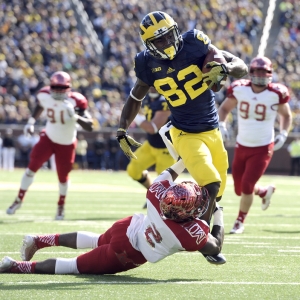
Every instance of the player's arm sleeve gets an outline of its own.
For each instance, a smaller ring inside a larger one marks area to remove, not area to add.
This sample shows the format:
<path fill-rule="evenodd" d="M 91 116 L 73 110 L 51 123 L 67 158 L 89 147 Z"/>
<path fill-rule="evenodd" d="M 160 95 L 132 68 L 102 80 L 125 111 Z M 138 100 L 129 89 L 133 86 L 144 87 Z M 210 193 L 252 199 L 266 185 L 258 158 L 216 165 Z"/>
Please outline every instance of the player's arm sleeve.
<path fill-rule="evenodd" d="M 168 180 L 171 182 L 172 182 L 185 170 L 185 166 L 182 160 L 183 159 L 180 159 L 170 167 L 161 173 L 154 181 L 155 182 L 161 181 L 164 180 Z"/>
<path fill-rule="evenodd" d="M 208 233 L 208 238 L 206 244 L 198 251 L 204 254 L 211 255 L 216 255 L 220 253 L 222 249 L 224 238 L 224 229 L 223 212 L 223 208 L 219 208 L 214 212 L 214 216 L 213 227 L 211 233 Z"/>

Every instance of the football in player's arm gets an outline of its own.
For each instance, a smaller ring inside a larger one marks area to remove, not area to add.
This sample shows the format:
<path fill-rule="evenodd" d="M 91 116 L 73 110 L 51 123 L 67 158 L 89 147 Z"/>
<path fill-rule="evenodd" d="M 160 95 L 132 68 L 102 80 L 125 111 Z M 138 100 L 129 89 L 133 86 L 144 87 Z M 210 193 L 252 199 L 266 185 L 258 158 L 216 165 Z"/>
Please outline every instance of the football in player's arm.
<path fill-rule="evenodd" d="M 61 234 L 33 235 L 25 235 L 21 252 L 22 261 L 17 261 L 7 256 L 0 261 L 0 273 L 27 273 L 50 274 L 113 274 L 135 268 L 147 262 L 155 263 L 175 253 L 182 251 L 200 251 L 210 263 L 219 263 L 211 259 L 214 255 L 218 255 L 222 248 L 224 237 L 224 225 L 222 208 L 215 209 L 212 233 L 207 223 L 199 218 L 207 210 L 209 203 L 209 196 L 207 190 L 193 182 L 185 181 L 177 184 L 174 181 L 185 168 L 184 163 L 180 160 L 158 176 L 147 192 L 147 215 L 137 214 L 117 221 L 103 234 L 81 231 Z M 30 261 L 36 252 L 44 247 L 61 246 L 76 249 L 92 248 L 92 250 L 74 258 L 53 258 L 38 262 Z M 222 259 L 221 263 L 226 262 Z"/>
<path fill-rule="evenodd" d="M 68 175 L 71 171 L 75 156 L 77 125 L 78 124 L 85 130 L 92 131 L 93 127 L 92 119 L 87 111 L 88 103 L 87 99 L 81 94 L 77 92 L 71 91 L 71 77 L 67 72 L 57 71 L 50 78 L 50 86 L 43 87 L 37 94 L 37 104 L 32 114 L 24 128 L 24 135 L 33 134 L 36 121 L 40 116 L 43 111 L 45 111 L 47 120 L 45 129 L 41 130 L 39 142 L 33 148 L 30 155 L 30 161 L 22 178 L 20 188 L 17 196 L 12 204 L 6 211 L 9 215 L 13 214 L 22 206 L 24 197 L 30 185 L 32 184 L 35 174 L 50 157 L 55 154 L 56 169 L 59 181 L 59 197 L 55 219 L 61 221 L 64 217 L 64 210 L 65 200 L 68 189 Z"/>
<path fill-rule="evenodd" d="M 270 162 L 274 151 L 280 149 L 283 145 L 288 135 L 292 120 L 290 107 L 288 103 L 290 97 L 287 87 L 279 83 L 272 83 L 272 62 L 266 57 L 255 57 L 250 64 L 250 80 L 246 79 L 234 81 L 229 88 L 227 92 L 227 97 L 218 109 L 220 126 L 224 141 L 228 137 L 226 125 L 226 120 L 229 113 L 237 106 L 238 124 L 238 131 L 232 166 L 232 174 L 234 182 L 235 193 L 239 196 L 241 196 L 238 216 L 230 233 L 242 233 L 244 230 L 244 222 L 252 204 L 254 199 L 254 195 L 258 195 L 261 199 L 261 206 L 262 210 L 266 210 L 270 204 L 271 198 L 275 190 L 275 186 L 271 185 L 264 187 L 260 186 L 257 182 L 264 173 Z M 277 114 L 280 116 L 280 132 L 274 138 L 274 124 Z"/>
<path fill-rule="evenodd" d="M 202 73 L 203 64 L 210 51 L 215 51 L 216 47 L 212 46 L 209 37 L 195 28 L 180 35 L 177 24 L 172 17 L 162 11 L 155 11 L 146 15 L 140 23 L 140 36 L 146 49 L 135 56 L 135 70 L 137 79 L 123 108 L 117 133 L 117 138 L 124 153 L 130 158 L 136 158 L 130 146 L 139 147 L 138 143 L 128 135 L 127 129 L 140 110 L 141 102 L 148 91 L 150 86 L 154 86 L 156 90 L 166 98 L 171 112 L 170 119 L 173 127 L 169 130 L 175 151 L 183 160 L 188 171 L 198 184 L 205 187 L 208 191 L 210 196 L 209 208 L 203 218 L 209 221 L 213 213 L 216 202 L 221 200 L 226 184 L 228 164 L 228 158 L 219 129 L 217 110 L 215 104 L 215 95 L 211 88 L 226 76 L 240 78 L 247 74 L 249 68 L 241 59 L 226 52 L 222 53 L 228 63 L 210 62 L 210 72 Z"/>

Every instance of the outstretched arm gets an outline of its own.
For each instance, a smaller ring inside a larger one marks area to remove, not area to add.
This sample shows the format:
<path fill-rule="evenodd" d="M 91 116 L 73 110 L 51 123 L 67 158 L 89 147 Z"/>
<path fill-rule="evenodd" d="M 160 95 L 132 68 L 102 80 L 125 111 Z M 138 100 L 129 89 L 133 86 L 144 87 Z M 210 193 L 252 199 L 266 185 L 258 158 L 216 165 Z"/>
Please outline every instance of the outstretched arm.
<path fill-rule="evenodd" d="M 145 83 L 139 79 L 137 79 L 137 80 L 127 99 L 127 100 L 122 110 L 119 126 L 119 128 L 121 128 L 125 130 L 127 130 L 130 125 L 139 111 L 141 107 L 141 103 L 148 91 L 150 87 Z M 122 132 L 117 131 L 117 136 L 122 135 Z"/>
<path fill-rule="evenodd" d="M 77 123 L 85 130 L 91 132 L 93 129 L 93 121 L 91 116 L 86 110 L 81 113 L 79 112 L 77 116 Z"/>
<path fill-rule="evenodd" d="M 136 159 L 137 158 L 131 149 L 131 146 L 139 147 L 141 144 L 137 142 L 131 137 L 127 133 L 127 129 L 138 113 L 141 107 L 141 102 L 144 98 L 150 87 L 142 81 L 138 79 L 135 84 L 129 95 L 127 100 L 122 110 L 119 127 L 117 131 L 117 139 L 124 154 L 130 159 L 132 158 Z"/>
<path fill-rule="evenodd" d="M 175 181 L 178 176 L 185 170 L 185 166 L 181 158 L 179 160 L 160 174 L 154 181 L 155 182 L 166 180 L 173 181 Z"/>
<path fill-rule="evenodd" d="M 37 104 L 37 106 L 35 107 L 31 117 L 28 120 L 28 121 L 23 130 L 25 136 L 30 135 L 32 135 L 34 131 L 34 125 L 39 117 L 43 111 L 44 109 L 41 105 Z"/>

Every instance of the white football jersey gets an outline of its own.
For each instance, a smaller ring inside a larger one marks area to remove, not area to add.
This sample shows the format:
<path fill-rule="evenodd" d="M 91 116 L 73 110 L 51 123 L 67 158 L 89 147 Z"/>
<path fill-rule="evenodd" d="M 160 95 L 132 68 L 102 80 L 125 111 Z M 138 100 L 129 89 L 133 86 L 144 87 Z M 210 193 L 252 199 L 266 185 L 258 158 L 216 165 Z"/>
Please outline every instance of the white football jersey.
<path fill-rule="evenodd" d="M 136 250 L 141 251 L 144 257 L 150 262 L 154 263 L 168 256 L 180 251 L 196 251 L 201 249 L 207 242 L 209 231 L 209 227 L 206 222 L 199 219 L 195 219 L 191 221 L 182 223 L 177 223 L 173 221 L 164 219 L 160 211 L 159 200 L 164 192 L 174 183 L 167 180 L 154 182 L 150 187 L 147 193 L 147 215 L 139 214 L 135 214 L 132 218 L 131 223 L 127 230 L 127 235 L 132 245 Z"/>
<path fill-rule="evenodd" d="M 50 87 L 44 87 L 38 92 L 37 97 L 39 105 L 43 107 L 46 114 L 47 120 L 45 130 L 47 135 L 51 141 L 58 144 L 65 145 L 69 145 L 73 143 L 76 139 L 77 130 L 76 127 L 77 123 L 74 119 L 69 116 L 67 109 L 66 101 L 70 102 L 74 107 L 78 107 L 79 109 L 84 110 L 87 108 L 87 101 L 85 97 L 81 94 L 76 92 L 70 92 L 67 99 L 63 101 L 56 100 L 51 96 L 50 91 Z"/>
<path fill-rule="evenodd" d="M 259 93 L 254 93 L 252 89 L 250 80 L 241 79 L 233 82 L 227 92 L 228 98 L 233 97 L 237 100 L 238 132 L 236 142 L 247 147 L 255 147 L 267 145 L 274 141 L 274 124 L 279 104 L 287 103 L 290 99 L 287 87 L 278 83 L 269 83 L 267 89 Z"/>

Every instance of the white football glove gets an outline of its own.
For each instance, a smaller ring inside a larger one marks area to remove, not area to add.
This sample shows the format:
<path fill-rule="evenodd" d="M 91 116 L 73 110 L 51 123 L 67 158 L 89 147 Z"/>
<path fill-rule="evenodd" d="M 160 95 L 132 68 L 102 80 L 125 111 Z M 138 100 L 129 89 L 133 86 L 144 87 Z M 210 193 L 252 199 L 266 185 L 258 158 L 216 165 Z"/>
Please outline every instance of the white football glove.
<path fill-rule="evenodd" d="M 66 107 L 67 112 L 70 118 L 76 120 L 78 119 L 78 115 L 75 113 L 75 109 L 73 105 L 68 101 L 65 100 L 64 102 Z"/>
<path fill-rule="evenodd" d="M 229 135 L 228 131 L 226 127 L 226 123 L 224 121 L 220 121 L 219 124 L 219 128 L 224 142 L 228 140 L 229 139 Z"/>
<path fill-rule="evenodd" d="M 286 130 L 282 130 L 275 138 L 274 142 L 274 146 L 273 150 L 276 151 L 280 149 L 284 144 L 287 138 L 288 134 Z"/>
<path fill-rule="evenodd" d="M 26 137 L 27 137 L 31 136 L 34 132 L 34 125 L 36 121 L 33 117 L 30 117 L 27 123 L 24 127 L 23 132 Z"/>

